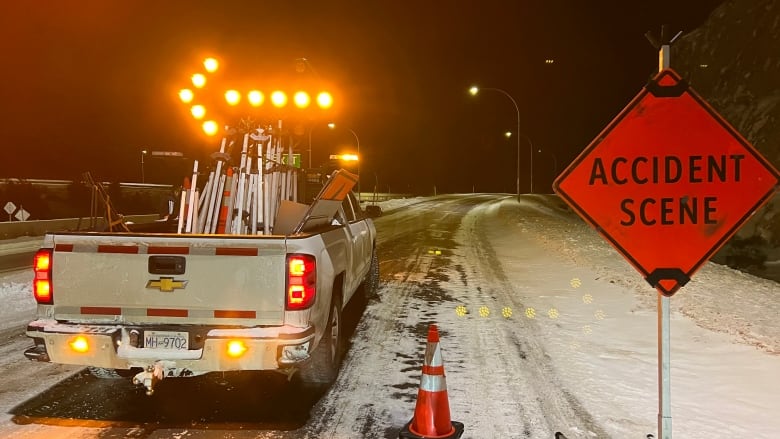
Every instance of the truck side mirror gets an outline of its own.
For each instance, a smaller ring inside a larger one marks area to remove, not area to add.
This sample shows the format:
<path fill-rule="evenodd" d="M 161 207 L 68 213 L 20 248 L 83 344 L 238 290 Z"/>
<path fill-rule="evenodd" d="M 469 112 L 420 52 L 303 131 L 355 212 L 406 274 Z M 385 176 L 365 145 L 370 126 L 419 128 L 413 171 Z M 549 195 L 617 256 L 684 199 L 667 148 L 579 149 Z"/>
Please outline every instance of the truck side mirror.
<path fill-rule="evenodd" d="M 366 215 L 371 218 L 375 218 L 381 216 L 382 214 L 382 210 L 380 206 L 376 205 L 370 205 L 366 206 L 365 211 Z"/>

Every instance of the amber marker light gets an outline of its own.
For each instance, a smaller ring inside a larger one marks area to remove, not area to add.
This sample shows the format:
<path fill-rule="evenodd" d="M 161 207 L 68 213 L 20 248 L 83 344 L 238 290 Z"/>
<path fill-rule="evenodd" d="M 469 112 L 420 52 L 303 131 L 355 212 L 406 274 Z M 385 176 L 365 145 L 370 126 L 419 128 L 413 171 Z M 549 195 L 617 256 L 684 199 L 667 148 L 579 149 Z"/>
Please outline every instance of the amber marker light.
<path fill-rule="evenodd" d="M 241 99 L 241 94 L 236 90 L 227 90 L 225 93 L 225 99 L 228 104 L 232 106 L 237 106 Z"/>
<path fill-rule="evenodd" d="M 237 358 L 242 356 L 246 352 L 248 348 L 242 340 L 230 340 L 227 344 L 227 355 L 232 358 Z"/>
<path fill-rule="evenodd" d="M 255 90 L 251 90 L 248 94 L 247 98 L 250 105 L 254 107 L 258 107 L 263 104 L 264 100 L 264 96 L 261 91 Z"/>
<path fill-rule="evenodd" d="M 275 106 L 280 108 L 285 106 L 287 102 L 287 97 L 285 93 L 281 91 L 277 90 L 277 91 L 272 92 L 271 96 L 270 96 L 272 104 Z"/>
<path fill-rule="evenodd" d="M 219 65 L 218 61 L 214 58 L 213 57 L 209 57 L 204 60 L 203 65 L 207 72 L 212 73 L 216 71 L 218 69 Z"/>
<path fill-rule="evenodd" d="M 69 342 L 69 345 L 73 351 L 80 353 L 86 353 L 89 349 L 89 344 L 85 336 L 77 336 Z"/>
<path fill-rule="evenodd" d="M 217 132 L 219 128 L 216 122 L 212 120 L 208 120 L 208 121 L 203 122 L 202 126 L 203 132 L 209 136 L 214 136 Z"/>
<path fill-rule="evenodd" d="M 205 86 L 206 82 L 206 78 L 205 75 L 198 73 L 199 74 L 194 74 L 191 78 L 193 86 L 197 88 L 201 88 Z"/>
<path fill-rule="evenodd" d="M 199 120 L 204 118 L 205 114 L 206 114 L 206 110 L 204 106 L 202 105 L 194 105 L 191 109 L 191 113 L 194 118 Z"/>
<path fill-rule="evenodd" d="M 327 92 L 320 92 L 317 96 L 317 103 L 320 108 L 325 109 L 330 108 L 333 104 L 333 98 L 331 94 Z"/>
<path fill-rule="evenodd" d="M 194 93 L 189 89 L 181 89 L 178 94 L 180 99 L 183 103 L 191 103 L 194 98 Z"/>
<path fill-rule="evenodd" d="M 303 109 L 308 107 L 311 101 L 309 94 L 303 91 L 299 91 L 295 93 L 293 100 L 296 106 L 299 108 Z"/>

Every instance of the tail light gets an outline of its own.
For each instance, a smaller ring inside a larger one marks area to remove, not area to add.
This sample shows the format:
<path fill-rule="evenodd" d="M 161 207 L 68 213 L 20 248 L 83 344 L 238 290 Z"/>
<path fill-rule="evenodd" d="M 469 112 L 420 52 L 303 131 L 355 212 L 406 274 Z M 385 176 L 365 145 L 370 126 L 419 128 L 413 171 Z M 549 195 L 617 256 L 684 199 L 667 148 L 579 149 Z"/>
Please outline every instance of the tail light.
<path fill-rule="evenodd" d="M 313 305 L 316 294 L 316 260 L 313 255 L 299 254 L 289 254 L 287 258 L 286 310 L 300 310 L 308 308 Z"/>
<path fill-rule="evenodd" d="M 40 304 L 53 304 L 53 292 L 51 280 L 52 266 L 52 259 L 53 253 L 51 249 L 40 249 L 34 256 L 34 269 L 33 292 L 35 300 Z"/>

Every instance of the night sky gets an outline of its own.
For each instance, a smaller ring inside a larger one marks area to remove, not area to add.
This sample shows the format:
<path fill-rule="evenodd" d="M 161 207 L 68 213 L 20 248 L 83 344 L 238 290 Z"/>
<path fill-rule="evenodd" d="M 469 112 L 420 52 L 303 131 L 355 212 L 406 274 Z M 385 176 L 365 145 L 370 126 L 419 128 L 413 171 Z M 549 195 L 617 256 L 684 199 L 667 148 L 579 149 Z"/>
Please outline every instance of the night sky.
<path fill-rule="evenodd" d="M 362 189 L 379 184 L 379 190 L 423 194 L 450 192 L 516 192 L 518 137 L 505 138 L 504 132 L 517 130 L 517 113 L 511 100 L 497 90 L 482 90 L 475 98 L 467 92 L 471 85 L 504 90 L 516 100 L 520 117 L 520 191 L 530 192 L 530 156 L 533 150 L 534 192 L 551 193 L 552 180 L 624 107 L 657 69 L 658 55 L 643 34 L 667 24 L 675 30 L 692 31 L 722 2 L 713 0 L 661 1 L 616 0 L 425 1 L 104 1 L 4 1 L 0 7 L 0 52 L 3 56 L 0 89 L 0 178 L 74 179 L 87 170 L 103 181 L 140 182 L 140 151 L 179 151 L 202 160 L 219 148 L 219 139 L 205 137 L 176 95 L 208 55 L 221 60 L 219 75 L 209 85 L 255 86 L 261 89 L 299 87 L 331 90 L 337 102 L 330 111 L 276 112 L 222 114 L 226 124 L 243 117 L 282 121 L 293 132 L 306 166 L 310 132 L 314 165 L 355 142 L 351 129 L 360 140 Z M 161 182 L 184 167 L 146 156 L 146 182 Z M 297 58 L 308 59 L 307 68 L 299 72 Z M 334 131 L 325 127 L 328 121 L 337 123 Z"/>

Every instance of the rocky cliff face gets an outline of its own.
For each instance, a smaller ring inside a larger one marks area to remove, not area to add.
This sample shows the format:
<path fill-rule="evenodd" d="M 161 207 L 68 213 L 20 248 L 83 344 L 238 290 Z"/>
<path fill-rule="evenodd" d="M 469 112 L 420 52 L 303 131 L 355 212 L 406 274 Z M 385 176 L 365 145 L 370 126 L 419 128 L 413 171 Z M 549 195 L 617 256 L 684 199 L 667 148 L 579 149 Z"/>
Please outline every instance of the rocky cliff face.
<path fill-rule="evenodd" d="M 780 170 L 780 0 L 728 0 L 716 8 L 704 24 L 697 29 L 681 36 L 671 47 L 671 66 L 687 80 L 694 90 L 700 94 L 776 167 Z M 780 259 L 780 196 L 776 195 L 769 205 L 759 211 L 719 255 L 724 260 L 724 253 L 735 253 L 741 246 L 741 241 L 750 238 L 759 243 L 770 260 Z"/>

